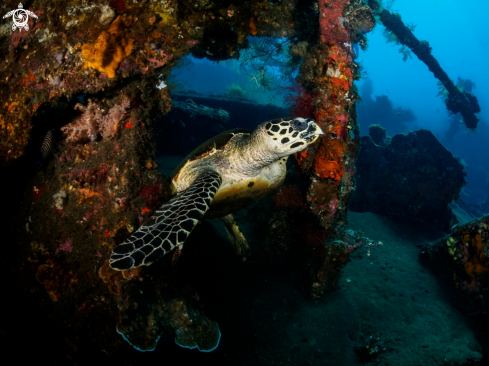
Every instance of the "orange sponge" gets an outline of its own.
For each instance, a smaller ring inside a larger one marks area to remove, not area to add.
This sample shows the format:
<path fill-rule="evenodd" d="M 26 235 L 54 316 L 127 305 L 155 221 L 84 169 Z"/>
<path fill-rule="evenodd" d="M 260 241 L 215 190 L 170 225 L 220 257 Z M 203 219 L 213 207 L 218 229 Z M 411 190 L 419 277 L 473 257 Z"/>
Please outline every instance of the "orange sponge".
<path fill-rule="evenodd" d="M 340 182 L 342 176 L 344 175 L 344 166 L 346 151 L 345 141 L 341 140 L 329 140 L 323 139 L 320 147 L 315 157 L 314 165 L 314 169 L 321 179 L 325 179 L 330 178 Z"/>
<path fill-rule="evenodd" d="M 133 47 L 134 40 L 128 36 L 127 29 L 132 21 L 132 17 L 127 17 L 119 16 L 111 25 L 108 31 L 103 31 L 99 36 L 94 44 L 87 43 L 83 45 L 81 49 L 82 56 L 85 61 L 84 68 L 93 68 L 106 73 L 109 78 L 115 78 L 115 73 L 123 59 L 130 55 Z"/>

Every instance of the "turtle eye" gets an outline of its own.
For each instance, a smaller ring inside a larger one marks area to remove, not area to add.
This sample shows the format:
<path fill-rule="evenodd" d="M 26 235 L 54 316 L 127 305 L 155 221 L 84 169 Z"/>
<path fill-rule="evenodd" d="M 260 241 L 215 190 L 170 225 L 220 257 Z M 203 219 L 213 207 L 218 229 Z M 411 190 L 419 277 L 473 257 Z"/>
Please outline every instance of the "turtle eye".
<path fill-rule="evenodd" d="M 306 129 L 308 124 L 307 124 L 305 120 L 300 119 L 296 119 L 291 122 L 291 123 L 295 128 L 296 130 L 301 131 L 305 130 Z"/>

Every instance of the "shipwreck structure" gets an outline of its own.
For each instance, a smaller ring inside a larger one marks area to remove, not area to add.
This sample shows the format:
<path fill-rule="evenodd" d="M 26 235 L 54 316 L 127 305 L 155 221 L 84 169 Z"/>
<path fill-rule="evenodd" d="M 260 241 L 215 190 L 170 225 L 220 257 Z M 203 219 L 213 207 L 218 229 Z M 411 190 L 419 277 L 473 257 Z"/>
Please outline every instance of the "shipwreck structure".
<path fill-rule="evenodd" d="M 355 110 L 358 95 L 353 83 L 359 77 L 359 67 L 354 60 L 353 44 L 366 45 L 366 35 L 375 25 L 377 8 L 362 0 L 325 0 L 320 2 L 287 0 L 273 2 L 253 1 L 242 2 L 197 0 L 130 1 L 118 0 L 107 2 L 33 0 L 23 6 L 36 16 L 25 17 L 26 26 L 12 31 L 16 16 L 6 18 L 0 28 L 0 162 L 9 181 L 4 182 L 4 190 L 23 202 L 14 213 L 5 213 L 6 234 L 11 253 L 2 268 L 12 283 L 21 282 L 32 289 L 32 298 L 53 318 L 53 326 L 68 339 L 65 346 L 71 358 L 96 344 L 110 355 L 124 357 L 120 350 L 129 348 L 127 342 L 142 351 L 153 350 L 159 338 L 171 337 L 182 347 L 211 351 L 218 346 L 221 334 L 214 318 L 200 307 L 199 296 L 180 281 L 199 267 L 186 265 L 184 272 L 172 269 L 171 260 L 140 270 L 116 272 L 106 264 L 112 248 L 124 241 L 153 211 L 170 198 L 167 179 L 158 172 L 154 147 L 155 117 L 167 114 L 172 109 L 172 98 L 168 88 L 157 88 L 179 60 L 187 55 L 218 61 L 239 57 L 240 50 L 247 48 L 247 37 L 273 37 L 290 39 L 290 55 L 299 65 L 298 88 L 293 98 L 292 114 L 316 119 L 326 134 L 313 147 L 295 157 L 304 188 L 292 188 L 277 198 L 277 205 L 301 214 L 306 235 L 315 246 L 326 246 L 317 251 L 305 250 L 301 260 L 308 274 L 310 293 L 317 298 L 335 285 L 339 272 L 356 244 L 341 230 L 346 222 L 346 208 L 354 187 L 355 161 L 360 139 Z M 33 164 L 37 150 L 49 130 L 53 131 L 48 150 L 39 167 Z M 4 14 L 19 7 L 15 0 L 5 0 L 0 7 Z M 87 317 L 98 320 L 89 331 L 83 325 Z M 285 214 L 280 222 L 283 227 L 289 225 Z M 74 348 L 74 339 L 85 339 Z M 216 116 L 222 119 L 228 118 L 219 112 Z"/>

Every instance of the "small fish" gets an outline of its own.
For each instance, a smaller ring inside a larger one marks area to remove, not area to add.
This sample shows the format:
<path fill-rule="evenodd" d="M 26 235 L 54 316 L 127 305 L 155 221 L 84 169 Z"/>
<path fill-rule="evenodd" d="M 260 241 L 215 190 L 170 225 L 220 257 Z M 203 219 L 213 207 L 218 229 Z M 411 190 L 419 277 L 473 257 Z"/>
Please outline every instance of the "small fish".
<path fill-rule="evenodd" d="M 402 115 L 401 114 L 401 112 L 399 112 L 395 114 L 398 116 Z"/>
<path fill-rule="evenodd" d="M 40 149 L 36 156 L 36 159 L 35 164 L 38 164 L 42 162 L 50 152 L 51 151 L 54 140 L 54 136 L 52 130 L 49 130 L 46 134 Z"/>

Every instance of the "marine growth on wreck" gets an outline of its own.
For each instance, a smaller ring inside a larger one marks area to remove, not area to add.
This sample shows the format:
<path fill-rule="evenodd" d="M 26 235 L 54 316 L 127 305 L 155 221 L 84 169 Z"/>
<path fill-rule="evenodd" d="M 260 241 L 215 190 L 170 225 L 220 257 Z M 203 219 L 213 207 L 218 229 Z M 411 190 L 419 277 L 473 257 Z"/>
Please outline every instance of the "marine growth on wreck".
<path fill-rule="evenodd" d="M 37 307 L 18 324 L 30 341 L 39 329 L 49 329 L 57 343 L 60 360 L 87 365 L 97 354 L 106 361 L 134 365 L 161 354 L 180 355 L 184 361 L 226 363 L 225 353 L 230 352 L 235 365 L 239 347 L 257 347 L 258 342 L 245 323 L 264 324 L 282 313 L 299 334 L 304 323 L 314 323 L 314 317 L 296 322 L 291 314 L 301 314 L 299 303 L 314 312 L 350 285 L 349 262 L 371 259 L 385 247 L 383 241 L 348 223 L 348 211 L 378 213 L 408 225 L 430 225 L 451 235 L 421 248 L 426 263 L 442 258 L 453 277 L 451 285 L 463 297 L 472 314 L 488 314 L 483 309 L 488 273 L 485 255 L 486 219 L 453 226 L 460 221 L 452 205 L 465 185 L 464 165 L 427 130 L 389 137 L 381 126 L 370 126 L 370 136 L 361 136 L 356 104 L 362 102 L 357 85 L 364 75 L 358 53 L 367 51 L 369 34 L 377 27 L 384 27 L 425 62 L 447 91 L 446 109 L 461 113 L 467 129 L 476 130 L 481 109 L 474 94 L 456 87 L 434 57 L 427 41 L 419 41 L 387 4 L 371 0 L 291 0 L 238 2 L 201 0 L 28 1 L 24 4 L 6 0 L 0 6 L 4 18 L 0 30 L 0 165 L 5 173 L 4 194 L 18 200 L 3 219 L 12 258 L 4 261 L 6 294 Z M 224 94 L 202 93 L 181 87 L 174 70 L 190 68 L 188 60 L 208 60 L 241 72 L 252 87 L 246 89 L 230 80 Z M 355 332 L 344 360 L 393 362 L 389 340 L 382 340 L 382 329 Z M 252 288 L 263 294 L 282 293 L 294 310 L 272 301 L 254 300 Z M 0 320 L 0 336 L 17 339 L 9 322 Z M 466 359 L 467 365 L 488 355 L 478 345 Z M 316 344 L 303 334 L 299 342 L 329 353 L 329 344 Z M 271 104 L 259 104 L 253 93 L 271 95 Z M 296 284 L 296 292 L 281 292 L 288 280 Z M 316 319 L 336 318 L 333 311 L 316 315 Z M 40 340 L 39 348 L 52 350 L 48 340 Z M 272 356 L 259 354 L 268 365 Z"/>

